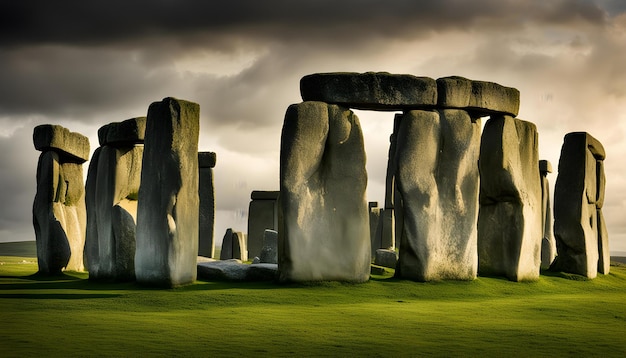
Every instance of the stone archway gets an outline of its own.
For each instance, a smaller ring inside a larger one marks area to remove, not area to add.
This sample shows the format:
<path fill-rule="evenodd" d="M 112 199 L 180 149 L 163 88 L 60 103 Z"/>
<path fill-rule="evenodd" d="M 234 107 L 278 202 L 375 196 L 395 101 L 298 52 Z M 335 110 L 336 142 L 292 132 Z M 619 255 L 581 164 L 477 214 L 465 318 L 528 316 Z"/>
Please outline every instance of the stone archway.
<path fill-rule="evenodd" d="M 280 196 L 282 215 L 279 263 L 280 277 L 282 281 L 336 280 L 362 282 L 368 279 L 371 260 L 367 204 L 364 196 L 367 179 L 365 170 L 363 140 L 359 120 L 349 108 L 384 111 L 402 111 L 392 138 L 396 140 L 396 149 L 390 151 L 390 173 L 395 174 L 404 222 L 400 237 L 401 247 L 396 275 L 420 281 L 444 279 L 474 279 L 477 273 L 477 229 L 479 181 L 478 162 L 480 147 L 480 118 L 487 115 L 516 116 L 519 108 L 519 91 L 490 82 L 473 81 L 460 77 L 448 77 L 439 79 L 384 73 L 328 73 L 308 75 L 302 78 L 300 85 L 303 102 L 288 107 L 281 137 Z"/>

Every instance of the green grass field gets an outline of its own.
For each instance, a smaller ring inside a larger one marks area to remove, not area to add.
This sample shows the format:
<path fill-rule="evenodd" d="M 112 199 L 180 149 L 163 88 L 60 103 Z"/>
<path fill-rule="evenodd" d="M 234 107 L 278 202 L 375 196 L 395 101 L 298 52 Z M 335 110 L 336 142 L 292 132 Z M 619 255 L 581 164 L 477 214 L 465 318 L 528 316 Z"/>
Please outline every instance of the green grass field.
<path fill-rule="evenodd" d="M 410 356 L 471 356 L 528 357 L 577 356 L 626 357 L 626 266 L 614 266 L 610 275 L 587 281 L 572 275 L 543 276 L 535 283 L 515 283 L 495 278 L 480 278 L 471 282 L 447 282 L 419 283 L 395 280 L 388 275 L 374 277 L 366 284 L 323 283 L 302 285 L 280 285 L 269 283 L 230 283 L 197 281 L 194 285 L 170 290 L 149 289 L 130 283 L 124 284 L 88 282 L 86 273 L 68 272 L 64 277 L 52 279 L 35 277 L 36 261 L 32 256 L 0 256 L 0 357 L 59 356 L 262 356 L 362 356 L 387 357 Z"/>

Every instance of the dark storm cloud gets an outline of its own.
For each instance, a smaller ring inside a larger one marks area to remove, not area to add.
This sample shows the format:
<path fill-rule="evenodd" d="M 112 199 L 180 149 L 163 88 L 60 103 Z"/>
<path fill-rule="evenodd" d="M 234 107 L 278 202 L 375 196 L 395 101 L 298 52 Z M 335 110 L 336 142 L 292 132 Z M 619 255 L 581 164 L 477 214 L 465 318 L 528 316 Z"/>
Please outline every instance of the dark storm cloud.
<path fill-rule="evenodd" d="M 0 45 L 15 45 L 51 43 L 94 45 L 134 41 L 167 36 L 206 34 L 217 37 L 221 34 L 233 34 L 286 40 L 298 38 L 312 40 L 320 37 L 326 40 L 333 39 L 339 41 L 349 38 L 394 37 L 414 36 L 418 31 L 439 31 L 452 28 L 463 29 L 482 23 L 487 24 L 494 23 L 503 26 L 518 26 L 530 20 L 563 24 L 575 22 L 602 23 L 606 14 L 592 2 L 580 0 L 568 1 L 531 2 L 520 0 L 486 0 L 469 2 L 456 0 L 404 1 L 355 0 L 351 1 L 318 0 L 312 1 L 273 0 L 269 1 L 213 1 L 195 0 L 173 1 L 95 1 L 69 0 L 65 1 L 21 1 L 3 2 L 0 9 Z"/>

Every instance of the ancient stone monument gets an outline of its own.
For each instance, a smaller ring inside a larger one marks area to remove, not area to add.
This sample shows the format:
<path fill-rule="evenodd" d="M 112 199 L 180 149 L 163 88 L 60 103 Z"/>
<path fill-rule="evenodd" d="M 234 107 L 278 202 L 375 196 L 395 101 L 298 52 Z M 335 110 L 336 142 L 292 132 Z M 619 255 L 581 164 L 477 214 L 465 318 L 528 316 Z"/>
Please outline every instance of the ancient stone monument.
<path fill-rule="evenodd" d="M 533 280 L 539 278 L 541 259 L 541 243 L 543 231 L 541 184 L 538 162 L 538 134 L 534 124 L 505 115 L 496 115 L 488 120 L 483 131 L 480 153 L 480 211 L 478 221 L 478 245 L 479 271 L 481 275 L 502 275 L 514 281 Z"/>
<path fill-rule="evenodd" d="M 35 148 L 42 153 L 39 158 L 37 170 L 37 189 L 33 206 L 33 224 L 35 229 L 39 274 L 59 274 L 63 269 L 80 271 L 84 270 L 83 255 L 83 249 L 85 240 L 86 224 L 85 192 L 83 184 L 83 171 L 82 164 L 88 159 L 90 148 L 88 138 L 78 133 L 72 132 L 62 126 L 45 124 L 35 127 L 33 133 L 33 140 Z"/>
<path fill-rule="evenodd" d="M 278 233 L 273 230 L 266 229 L 264 232 L 263 241 L 263 246 L 259 258 L 259 263 L 265 263 L 278 264 Z"/>
<path fill-rule="evenodd" d="M 557 256 L 551 269 L 582 275 L 591 278 L 596 277 L 598 272 L 605 274 L 609 273 L 610 258 L 608 240 L 608 235 L 602 213 L 606 181 L 603 161 L 606 156 L 604 148 L 599 141 L 586 132 L 573 132 L 565 136 L 560 156 L 557 180 L 555 185 L 554 232 L 556 238 Z"/>
<path fill-rule="evenodd" d="M 135 271 L 137 281 L 146 284 L 169 287 L 187 284 L 195 282 L 197 270 L 196 265 L 198 250 L 199 217 L 198 162 L 199 104 L 173 98 L 166 98 L 159 102 L 152 103 L 148 110 L 142 166 L 141 185 L 138 196 Z"/>
<path fill-rule="evenodd" d="M 348 108 L 322 102 L 306 101 L 287 108 L 281 139 L 280 176 L 280 198 L 283 224 L 279 229 L 279 275 L 281 281 L 310 281 L 333 280 L 357 282 L 368 281 L 371 255 L 367 206 L 365 195 L 367 178 L 365 170 L 365 154 L 362 134 L 358 118 Z"/>
<path fill-rule="evenodd" d="M 245 235 L 241 232 L 233 231 L 232 228 L 228 228 L 225 233 L 222 242 L 220 254 L 220 260 L 237 259 L 243 261 L 248 261 L 248 255 L 247 244 Z"/>
<path fill-rule="evenodd" d="M 215 254 L 214 234 L 215 214 L 215 197 L 214 188 L 213 169 L 216 164 L 216 153 L 212 152 L 198 152 L 199 176 L 199 230 L 198 255 L 206 257 L 213 258 Z"/>
<path fill-rule="evenodd" d="M 264 235 L 265 229 L 277 230 L 278 226 L 278 201 L 279 191 L 252 191 L 248 214 L 248 237 L 247 241 L 248 257 L 259 257 L 263 246 Z"/>
<path fill-rule="evenodd" d="M 556 242 L 553 233 L 553 219 L 552 208 L 550 198 L 550 190 L 547 175 L 552 172 L 552 166 L 550 162 L 546 160 L 539 160 L 539 169 L 541 176 L 542 204 L 542 220 L 543 234 L 541 248 L 541 269 L 549 269 L 556 256 Z"/>
<path fill-rule="evenodd" d="M 378 207 L 378 202 L 368 202 L 369 224 L 369 230 L 371 246 L 371 254 L 373 258 L 376 248 L 380 247 L 381 243 L 380 242 L 381 235 L 379 235 L 378 230 L 380 218 L 381 213 L 384 209 Z"/>
<path fill-rule="evenodd" d="M 135 240 L 138 194 L 140 185 L 144 138 L 146 123 L 146 117 L 138 117 L 121 122 L 108 124 L 100 128 L 98 132 L 100 147 L 96 149 L 90 162 L 86 183 L 87 231 L 85 246 L 85 253 L 90 279 L 135 280 Z"/>

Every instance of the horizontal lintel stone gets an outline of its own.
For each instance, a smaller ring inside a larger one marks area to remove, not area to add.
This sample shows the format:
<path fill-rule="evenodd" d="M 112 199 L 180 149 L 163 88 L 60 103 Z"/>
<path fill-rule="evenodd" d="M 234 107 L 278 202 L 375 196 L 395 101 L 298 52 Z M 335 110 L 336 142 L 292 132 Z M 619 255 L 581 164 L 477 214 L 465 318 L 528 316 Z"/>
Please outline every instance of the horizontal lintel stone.
<path fill-rule="evenodd" d="M 118 122 L 113 122 L 101 127 L 98 131 L 99 144 L 102 146 L 109 144 L 135 144 L 144 142 L 146 125 L 146 117 L 137 117 Z"/>
<path fill-rule="evenodd" d="M 33 140 L 35 148 L 40 151 L 53 150 L 70 158 L 71 160 L 83 163 L 89 159 L 90 148 L 89 139 L 85 136 L 79 133 L 71 131 L 59 125 L 45 124 L 34 127 Z"/>
<path fill-rule="evenodd" d="M 251 200 L 277 200 L 280 193 L 280 191 L 252 191 L 251 196 Z"/>
<path fill-rule="evenodd" d="M 216 157 L 216 153 L 214 152 L 198 152 L 198 160 L 199 168 L 211 168 L 215 167 L 217 158 Z"/>

